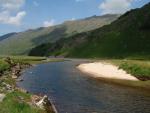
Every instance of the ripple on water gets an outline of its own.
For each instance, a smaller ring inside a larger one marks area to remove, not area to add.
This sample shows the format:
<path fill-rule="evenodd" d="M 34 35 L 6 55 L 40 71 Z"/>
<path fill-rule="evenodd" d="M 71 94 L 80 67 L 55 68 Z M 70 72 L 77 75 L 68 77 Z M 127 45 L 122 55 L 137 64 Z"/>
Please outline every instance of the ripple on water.
<path fill-rule="evenodd" d="M 66 61 L 68 62 L 61 62 L 53 63 L 41 64 L 35 67 L 26 70 L 21 77 L 25 80 L 24 81 L 18 83 L 19 86 L 25 88 L 31 92 L 35 93 L 39 93 L 46 94 L 49 96 L 56 106 L 57 110 L 58 108 L 59 113 L 150 113 L 150 94 L 146 92 L 142 92 L 142 91 L 131 88 L 123 87 L 115 85 L 105 83 L 105 82 L 94 80 L 87 76 L 82 76 L 85 75 L 75 68 L 75 66 L 79 62 L 72 62 Z"/>

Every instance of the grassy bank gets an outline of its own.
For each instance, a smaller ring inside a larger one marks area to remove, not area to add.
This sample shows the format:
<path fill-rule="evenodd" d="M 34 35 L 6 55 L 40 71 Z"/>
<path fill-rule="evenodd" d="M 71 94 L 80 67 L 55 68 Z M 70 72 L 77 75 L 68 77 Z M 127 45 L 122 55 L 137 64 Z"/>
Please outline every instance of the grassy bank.
<path fill-rule="evenodd" d="M 33 64 L 42 62 L 46 60 L 46 57 L 39 57 L 29 56 L 31 57 L 27 56 L 0 56 L 0 59 L 7 58 L 5 57 L 10 57 L 13 61 L 21 63 L 28 63 Z"/>
<path fill-rule="evenodd" d="M 3 59 L 7 56 L 1 56 L 0 59 L 0 73 L 1 71 L 0 80 L 0 94 L 5 94 L 6 96 L 2 102 L 0 102 L 0 113 L 48 113 L 44 110 L 40 109 L 39 108 L 32 105 L 31 104 L 31 96 L 33 95 L 20 91 L 20 90 L 15 88 L 16 86 L 16 80 L 12 78 L 12 76 L 10 70 L 11 66 Z M 47 59 L 44 57 L 36 57 L 18 56 L 12 56 L 10 57 L 14 62 L 24 64 L 28 63 L 33 64 L 41 63 L 45 62 L 56 61 L 56 58 L 55 60 Z M 12 89 L 7 90 L 6 86 L 8 87 L 12 87 Z M 49 112 L 52 113 L 54 112 Z"/>
<path fill-rule="evenodd" d="M 107 62 L 113 63 L 114 64 L 118 66 L 119 66 L 119 68 L 124 70 L 128 73 L 134 76 L 143 81 L 145 81 L 150 80 L 150 61 L 148 60 L 108 60 Z"/>
<path fill-rule="evenodd" d="M 4 61 L 5 60 L 0 59 L 0 73 L 2 74 L 4 71 L 9 70 L 10 66 L 9 64 Z"/>
<path fill-rule="evenodd" d="M 110 64 L 115 65 L 119 68 L 125 70 L 125 71 L 133 76 L 134 76 L 139 79 L 139 81 L 135 81 L 123 79 L 107 78 L 102 76 L 96 77 L 91 76 L 91 73 L 85 72 L 86 75 L 87 73 L 90 77 L 100 81 L 103 82 L 103 81 L 107 83 L 115 84 L 128 87 L 132 87 L 138 89 L 142 89 L 144 91 L 150 91 L 150 73 L 149 75 L 150 67 L 150 61 L 148 60 L 135 60 L 127 59 L 129 60 L 121 59 L 89 59 L 90 63 L 97 62 L 102 62 Z"/>
<path fill-rule="evenodd" d="M 64 59 L 58 58 L 54 59 L 56 58 L 39 57 L 31 56 L 2 56 L 1 54 L 0 59 L 1 62 L 3 58 L 10 57 L 13 61 L 21 63 L 37 64 L 49 62 L 55 62 L 64 61 Z"/>
<path fill-rule="evenodd" d="M 38 108 L 35 108 L 29 105 L 27 102 L 30 102 L 31 95 L 30 94 L 26 94 L 18 91 L 14 91 L 10 93 L 7 93 L 6 98 L 4 99 L 2 103 L 0 103 L 0 113 L 46 113 L 46 112 Z"/>

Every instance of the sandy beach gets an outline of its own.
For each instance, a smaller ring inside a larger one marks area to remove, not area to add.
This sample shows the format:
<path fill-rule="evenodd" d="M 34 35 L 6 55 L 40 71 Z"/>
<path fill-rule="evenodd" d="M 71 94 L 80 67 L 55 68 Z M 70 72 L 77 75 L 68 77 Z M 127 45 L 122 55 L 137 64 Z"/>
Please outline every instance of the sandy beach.
<path fill-rule="evenodd" d="M 137 78 L 129 74 L 127 74 L 124 70 L 120 69 L 116 66 L 108 63 L 102 62 L 93 62 L 95 63 L 80 64 L 77 68 L 83 72 L 87 73 L 93 77 L 98 78 L 114 79 L 126 80 L 135 81 L 139 81 Z"/>

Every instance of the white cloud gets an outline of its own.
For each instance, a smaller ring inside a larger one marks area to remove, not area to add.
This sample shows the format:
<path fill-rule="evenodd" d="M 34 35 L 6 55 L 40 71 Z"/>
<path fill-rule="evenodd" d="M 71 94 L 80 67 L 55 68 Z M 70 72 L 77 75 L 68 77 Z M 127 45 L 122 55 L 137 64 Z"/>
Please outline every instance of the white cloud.
<path fill-rule="evenodd" d="M 124 13 L 130 9 L 131 9 L 131 3 L 136 0 L 105 0 L 100 4 L 99 8 L 102 10 L 102 14 L 109 14 L 107 13 L 113 14 L 117 14 L 115 13 L 121 14 L 119 13 Z"/>
<path fill-rule="evenodd" d="M 0 13 L 0 23 L 6 24 L 10 24 L 18 26 L 21 25 L 21 22 L 23 18 L 26 14 L 26 12 L 25 11 L 19 12 L 14 16 L 10 16 L 9 12 L 5 11 L 7 12 L 4 12 Z"/>
<path fill-rule="evenodd" d="M 38 7 L 39 5 L 40 4 L 36 1 L 33 1 L 34 6 Z"/>
<path fill-rule="evenodd" d="M 26 0 L 0 0 L 0 7 L 4 10 L 16 10 L 20 8 L 24 5 L 25 1 Z"/>
<path fill-rule="evenodd" d="M 5 24 L 9 24 L 18 26 L 21 25 L 22 20 L 23 18 L 26 14 L 26 12 L 24 11 L 20 11 L 20 10 L 23 6 L 25 2 L 25 0 L 0 0 L 0 23 Z"/>
<path fill-rule="evenodd" d="M 55 20 L 53 19 L 49 21 L 44 21 L 43 26 L 45 27 L 49 27 L 55 25 Z"/>

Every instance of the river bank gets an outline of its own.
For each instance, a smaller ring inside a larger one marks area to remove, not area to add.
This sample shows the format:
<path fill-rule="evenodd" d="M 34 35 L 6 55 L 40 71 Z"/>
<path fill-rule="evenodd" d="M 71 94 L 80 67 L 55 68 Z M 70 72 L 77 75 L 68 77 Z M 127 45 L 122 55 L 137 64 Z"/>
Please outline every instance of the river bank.
<path fill-rule="evenodd" d="M 43 94 L 49 95 L 48 96 L 54 104 L 59 112 L 61 111 L 70 112 L 68 113 L 74 112 L 83 113 L 83 108 L 86 113 L 90 113 L 87 111 L 95 112 L 93 111 L 102 112 L 104 107 L 100 104 L 106 105 L 105 111 L 110 110 L 118 109 L 120 105 L 124 105 L 125 103 L 125 109 L 120 108 L 121 111 L 126 111 L 126 110 L 130 111 L 133 109 L 130 109 L 133 105 L 129 105 L 133 102 L 121 103 L 119 101 L 128 97 L 125 95 L 131 95 L 129 96 L 133 99 L 130 100 L 137 101 L 140 105 L 135 107 L 137 107 L 139 111 L 145 111 L 145 113 L 148 113 L 149 109 L 148 104 L 145 104 L 148 106 L 139 106 L 142 105 L 146 105 L 143 103 L 148 103 L 149 98 L 147 93 L 141 94 L 143 93 L 138 90 L 131 89 L 126 88 L 122 88 L 121 85 L 114 86 L 113 84 L 109 84 L 101 82 L 94 80 L 89 77 L 86 77 L 87 74 L 82 73 L 74 67 L 79 63 L 83 63 L 82 60 L 78 62 L 76 60 L 74 61 L 69 61 L 66 59 L 68 61 L 62 62 L 54 62 L 52 61 L 54 60 L 44 59 L 45 60 L 38 61 L 38 63 L 42 62 L 43 63 L 32 67 L 31 68 L 26 70 L 23 75 L 19 77 L 20 80 L 24 80 L 19 82 L 20 84 L 19 86 L 33 93 L 31 94 L 26 92 L 25 90 L 20 89 L 16 89 L 10 93 L 10 92 L 6 93 L 6 96 L 3 101 L 0 105 L 0 108 L 2 108 L 2 113 L 9 113 L 14 110 L 18 110 L 18 112 L 13 111 L 16 113 L 24 112 L 22 113 L 47 113 L 43 110 L 31 105 L 32 100 L 36 101 L 37 100 L 39 105 L 39 97 L 41 101 L 42 100 L 48 97 L 39 96 L 36 100 L 37 96 L 32 94 Z M 18 79 L 12 79 L 11 73 L 10 76 L 1 76 L 5 78 L 5 82 L 11 86 L 16 85 L 16 80 Z M 115 107 L 111 109 L 111 107 L 113 103 L 118 103 Z M 87 60 L 84 62 L 92 62 L 88 60 Z M 31 64 L 33 65 L 37 64 L 35 62 Z M 120 100 L 117 98 L 121 96 Z M 121 80 L 118 81 L 122 84 Z M 49 61 L 54 63 L 48 63 Z M 7 107 L 11 105 L 11 108 Z M 54 61 L 57 61 L 56 58 Z M 113 80 L 108 81 L 112 82 Z M 29 62 L 27 60 L 26 63 Z M 84 94 L 84 96 L 82 95 L 80 94 Z M 106 97 L 110 96 L 110 98 Z M 138 112 L 136 113 L 140 113 L 142 112 Z M 113 99 L 114 101 L 111 100 Z M 93 106 L 90 105 L 92 104 Z"/>
<path fill-rule="evenodd" d="M 8 57 L 6 58 L 2 58 L 1 61 L 1 65 L 0 88 L 0 109 L 1 107 L 0 113 L 8 113 L 13 112 L 18 113 L 22 112 L 22 113 L 26 112 L 31 113 L 56 113 L 56 112 L 55 108 L 46 95 L 44 96 L 38 95 L 34 95 L 28 92 L 27 90 L 17 87 L 16 84 L 17 81 L 23 81 L 22 79 L 18 79 L 24 69 L 28 68 L 36 64 L 53 61 L 42 58 L 38 58 L 34 59 L 33 58 L 26 60 L 23 58 L 24 59 L 17 58 L 13 59 Z"/>
<path fill-rule="evenodd" d="M 113 64 L 109 62 L 109 63 L 105 61 L 99 61 L 97 62 L 81 64 L 78 66 L 77 67 L 79 70 L 89 75 L 90 76 L 95 78 L 98 79 L 111 83 L 133 87 L 135 87 L 143 89 L 143 88 L 149 90 L 150 90 L 150 82 L 149 80 L 145 81 L 141 81 L 141 80 L 122 69 L 119 69 L 119 66 L 115 65 L 113 65 Z"/>
<path fill-rule="evenodd" d="M 85 62 L 74 60 L 72 61 L 56 62 L 40 64 L 36 66 L 32 67 L 24 72 L 20 78 L 24 80 L 25 81 L 19 82 L 16 84 L 21 87 L 26 89 L 34 94 L 38 94 L 40 93 L 48 95 L 48 96 L 51 100 L 57 109 L 59 113 L 95 113 L 93 112 L 100 113 L 127 113 L 125 112 L 134 113 L 149 113 L 149 104 L 150 98 L 149 92 L 145 91 L 146 90 L 141 90 L 134 88 L 129 87 L 125 87 L 121 85 L 110 84 L 106 82 L 101 81 L 88 76 L 84 73 L 80 72 L 79 70 L 75 68 L 78 64 L 83 63 L 87 63 Z"/>

